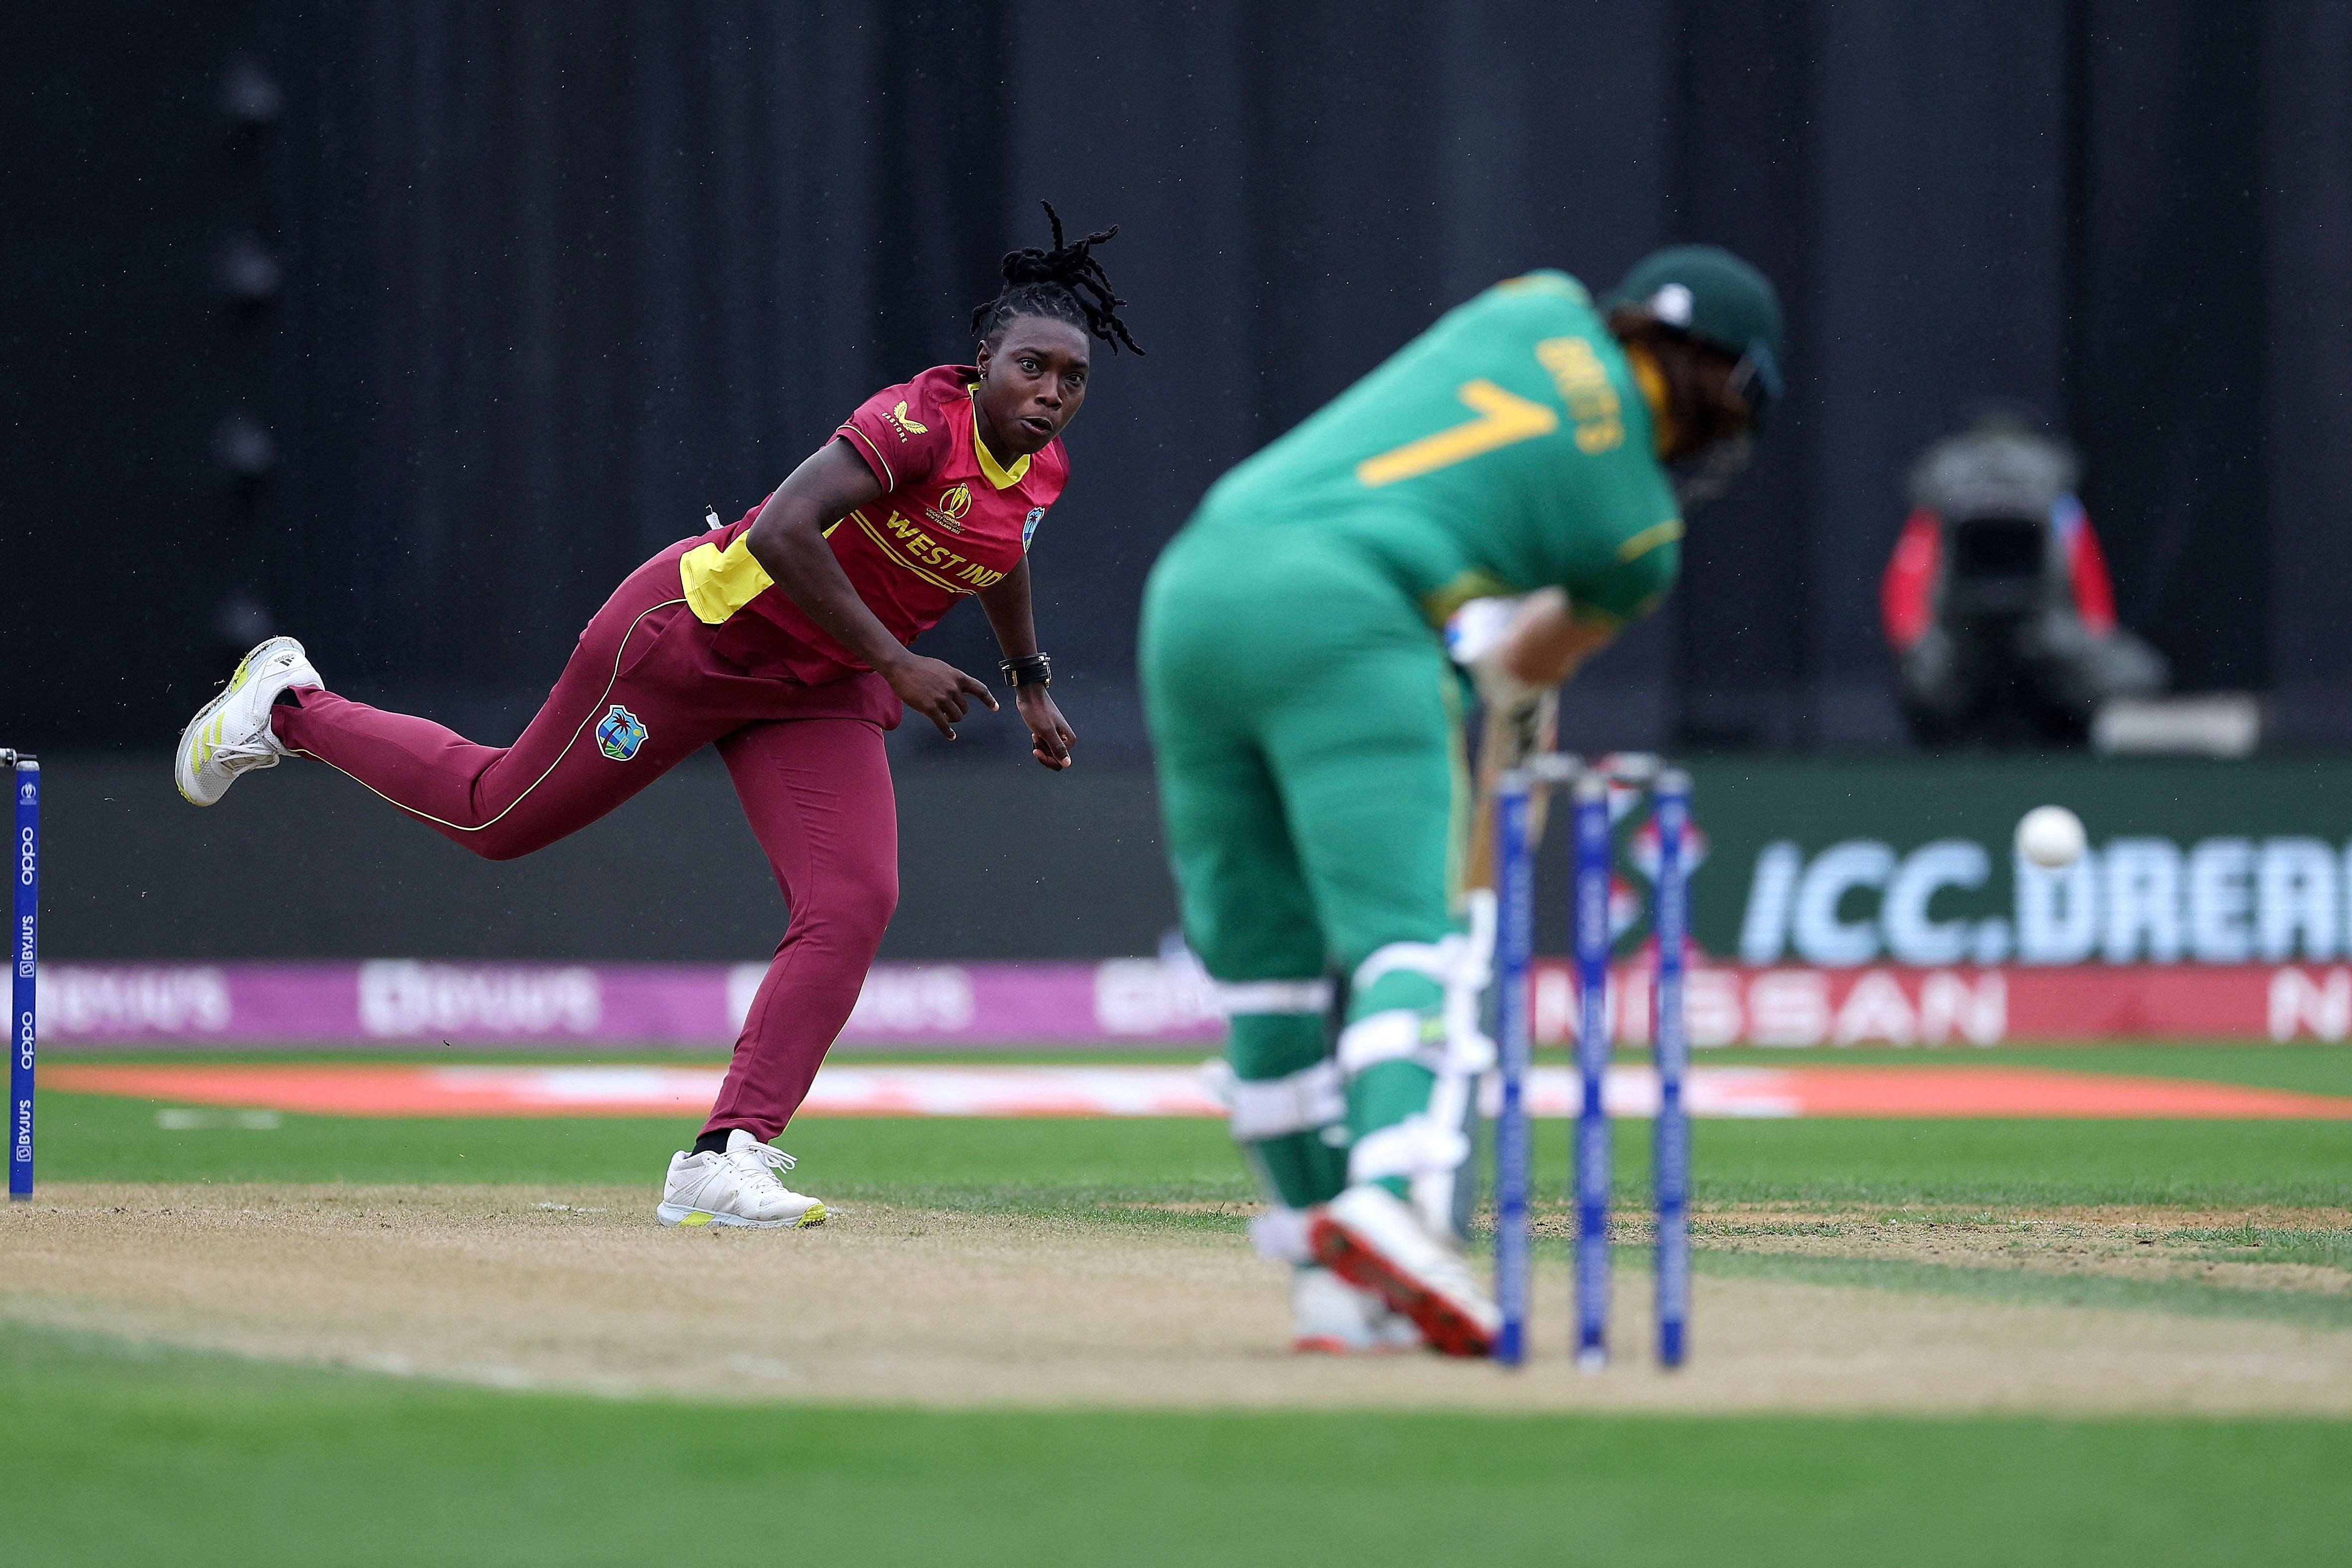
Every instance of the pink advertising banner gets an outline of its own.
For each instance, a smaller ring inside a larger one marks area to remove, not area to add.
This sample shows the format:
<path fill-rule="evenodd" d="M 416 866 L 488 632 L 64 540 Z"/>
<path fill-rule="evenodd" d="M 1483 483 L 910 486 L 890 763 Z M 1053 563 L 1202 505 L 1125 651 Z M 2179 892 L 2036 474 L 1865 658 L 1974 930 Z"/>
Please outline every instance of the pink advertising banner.
<path fill-rule="evenodd" d="M 731 1042 L 763 970 L 760 964 L 492 964 L 393 960 L 340 963 L 44 964 L 40 979 L 39 1026 L 45 1043 L 289 1045 L 601 1043 L 716 1047 Z M 2340 1040 L 2352 1034 L 2352 968 L 2325 964 L 2094 965 L 1825 968 L 1700 964 L 1691 975 L 1685 1013 L 1694 1044 L 1987 1046 L 2007 1041 L 2177 1037 Z M 1072 963 L 882 964 L 871 972 L 842 1039 L 844 1045 L 1213 1044 L 1223 1033 L 1210 985 L 1190 962 L 1138 959 Z M 1564 965 L 1538 965 L 1532 1009 L 1539 1043 L 1563 1042 L 1576 1013 L 1573 980 Z M 1643 1042 L 1649 1031 L 1647 973 L 1636 963 L 1620 969 L 1609 1000 L 1613 1031 L 1622 1041 Z"/>
<path fill-rule="evenodd" d="M 762 964 L 491 964 L 409 961 L 331 963 L 46 964 L 41 977 L 40 1029 L 45 1041 L 289 1044 L 590 1042 L 721 1046 L 733 1040 L 763 971 Z M 878 965 L 869 975 L 842 1038 L 846 1043 L 1025 1043 L 1214 1040 L 1222 1031 L 1195 973 L 1149 960 L 1103 963 Z"/>

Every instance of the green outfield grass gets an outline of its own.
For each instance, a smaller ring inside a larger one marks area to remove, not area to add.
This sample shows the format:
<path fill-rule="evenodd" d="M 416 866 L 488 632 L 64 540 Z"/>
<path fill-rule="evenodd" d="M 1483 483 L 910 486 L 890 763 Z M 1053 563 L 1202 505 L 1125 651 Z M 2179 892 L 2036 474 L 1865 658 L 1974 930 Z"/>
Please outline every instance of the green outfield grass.
<path fill-rule="evenodd" d="M 748 1551 L 793 1563 L 1444 1563 L 1590 1561 L 1618 1564 L 2299 1563 L 2340 1561 L 2352 1474 L 2352 1422 L 2183 1419 L 1478 1416 L 1344 1414 L 951 1413 L 775 1405 L 744 1408 L 485 1390 L 148 1348 L 11 1325 L 0 1345 L 0 1563 L 628 1564 Z M 2352 1203 L 2352 1121 L 1706 1121 L 1696 1129 L 1697 1200 L 1960 1212 L 2017 1205 L 2160 1204 L 2192 1209 Z M 694 1130 L 690 1119 L 353 1119 L 283 1115 L 273 1128 L 158 1129 L 155 1101 L 45 1092 L 38 1115 L 44 1181 L 634 1184 L 651 1199 L 666 1159 Z M 1100 1224 L 1240 1228 L 1235 1205 L 1254 1196 L 1220 1122 L 1205 1120 L 808 1119 L 782 1141 L 803 1160 L 794 1180 L 854 1211 L 858 1199 L 1062 1215 Z M 1702 1250 L 1701 1271 L 2040 1302 L 2352 1328 L 2341 1293 L 2238 1289 L 2190 1280 L 2084 1279 L 1896 1260 Z M 2133 1046 L 2095 1049 L 1719 1052 L 1723 1065 L 1989 1060 L 2352 1094 L 2352 1047 Z M 2174 1233 L 2203 1257 L 2347 1267 L 2352 1236 L 2220 1214 Z M 1619 1174 L 1629 1210 L 1646 1201 L 1648 1124 L 1619 1124 Z M 1568 1126 L 1538 1129 L 1545 1187 L 1566 1183 Z M 996 1060 L 1139 1059 L 1138 1055 L 1002 1054 Z M 355 1059 L 342 1053 L 268 1054 L 242 1059 Z"/>
<path fill-rule="evenodd" d="M 1045 1414 L 709 1407 L 476 1390 L 123 1347 L 47 1332 L 15 1331 L 0 1348 L 0 1412 L 12 1450 L 0 1473 L 0 1515 L 10 1564 L 631 1564 L 740 1554 L 799 1564 L 1735 1563 L 1746 1568 L 1825 1568 L 1835 1564 L 2316 1563 L 2341 1561 L 2352 1425 L 2300 1421 L 1385 1416 L 1294 1414 Z"/>
<path fill-rule="evenodd" d="M 699 1125 L 688 1118 L 354 1118 L 287 1115 L 269 1131 L 224 1126 L 191 1131 L 158 1131 L 153 1100 L 44 1093 L 38 1107 L 41 1174 L 54 1180 L 640 1184 L 653 1193 L 672 1152 L 690 1142 Z M 1181 1198 L 1245 1197 L 1251 1191 L 1221 1123 L 1208 1120 L 812 1118 L 796 1124 L 781 1142 L 800 1158 L 802 1176 L 825 1175 L 824 1194 L 919 1198 L 933 1193 L 967 1198 L 1011 1190 L 1076 1196 L 1131 1193 Z M 121 1164 L 125 1148 L 136 1149 L 134 1168 Z"/>
<path fill-rule="evenodd" d="M 1701 1121 L 1695 1133 L 1694 1175 L 1700 1202 L 2152 1203 L 2224 1206 L 2258 1203 L 2343 1204 L 2352 1192 L 2352 1121 L 1763 1120 Z M 652 1184 L 696 1129 L 689 1121 L 657 1119 L 375 1119 L 284 1115 L 269 1131 L 226 1126 L 187 1131 L 158 1131 L 155 1101 L 45 1092 L 38 1110 L 40 1174 L 46 1179 L 185 1181 Z M 1211 1120 L 807 1119 L 785 1135 L 812 1189 L 830 1195 L 967 1203 L 1016 1193 L 1036 1202 L 1245 1199 L 1253 1194 L 1220 1122 Z M 1618 1123 L 1619 1179 L 1630 1197 L 1647 1182 L 1647 1123 Z M 1538 1125 L 1539 1166 L 1564 1184 L 1569 1129 L 1561 1121 Z"/>

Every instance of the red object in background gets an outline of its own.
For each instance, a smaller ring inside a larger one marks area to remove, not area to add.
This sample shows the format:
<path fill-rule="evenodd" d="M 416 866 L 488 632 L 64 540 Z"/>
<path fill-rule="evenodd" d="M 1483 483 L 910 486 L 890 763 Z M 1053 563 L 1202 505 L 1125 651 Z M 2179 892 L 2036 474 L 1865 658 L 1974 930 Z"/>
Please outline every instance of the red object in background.
<path fill-rule="evenodd" d="M 1897 652 L 1906 651 L 1924 635 L 1933 618 L 1933 594 L 1942 568 L 1940 520 L 1935 511 L 1918 508 L 1906 521 L 1880 584 L 1882 623 L 1888 642 Z M 2112 583 L 2097 538 L 2080 502 L 2069 496 L 2060 501 L 2054 519 L 2064 548 L 2075 609 L 2089 631 L 2104 637 L 2117 626 Z"/>
<path fill-rule="evenodd" d="M 2117 626 L 2112 584 L 2095 533 L 2080 502 L 2070 496 L 2060 502 L 2057 522 L 2067 549 L 2070 576 L 2078 612 L 2089 631 L 2104 636 Z"/>
<path fill-rule="evenodd" d="M 1905 522 L 1895 551 L 1883 575 L 1880 591 L 1882 619 L 1887 640 L 1898 651 L 1906 651 L 1924 635 L 1932 618 L 1932 593 L 1940 570 L 1940 524 L 1937 513 L 1921 508 L 1914 510 Z"/>

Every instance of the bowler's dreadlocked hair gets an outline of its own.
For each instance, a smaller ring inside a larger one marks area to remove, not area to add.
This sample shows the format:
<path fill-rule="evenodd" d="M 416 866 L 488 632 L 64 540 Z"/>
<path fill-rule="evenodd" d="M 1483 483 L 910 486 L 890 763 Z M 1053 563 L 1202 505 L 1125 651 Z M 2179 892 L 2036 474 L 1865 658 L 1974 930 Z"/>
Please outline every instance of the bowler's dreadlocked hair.
<path fill-rule="evenodd" d="M 1121 344 L 1139 355 L 1144 354 L 1117 314 L 1117 308 L 1128 302 L 1114 294 L 1100 263 L 1090 253 L 1092 248 L 1115 237 L 1118 226 L 1089 235 L 1073 244 L 1065 244 L 1062 225 L 1050 203 L 1041 203 L 1052 223 L 1054 244 L 1051 251 L 1030 247 L 1006 253 L 1002 263 L 1004 289 L 992 300 L 974 309 L 971 328 L 983 341 L 994 337 L 1008 321 L 1029 315 L 1066 321 L 1109 344 L 1115 353 Z"/>

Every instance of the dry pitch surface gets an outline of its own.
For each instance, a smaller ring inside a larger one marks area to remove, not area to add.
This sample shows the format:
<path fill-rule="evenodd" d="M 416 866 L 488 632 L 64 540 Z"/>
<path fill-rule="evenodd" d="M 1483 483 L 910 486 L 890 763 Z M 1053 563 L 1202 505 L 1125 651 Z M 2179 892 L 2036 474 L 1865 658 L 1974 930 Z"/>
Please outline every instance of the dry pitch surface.
<path fill-rule="evenodd" d="M 2352 1329 L 1746 1278 L 1702 1277 L 1696 1283 L 1695 1364 L 1671 1376 L 1643 1363 L 1648 1276 L 1621 1271 L 1617 1309 L 1621 1364 L 1598 1379 L 1575 1374 L 1564 1356 L 1565 1268 L 1538 1278 L 1540 1359 L 1520 1373 L 1418 1355 L 1342 1362 L 1287 1354 L 1284 1282 L 1235 1237 L 1174 1226 L 942 1212 L 860 1203 L 810 1232 L 673 1231 L 652 1223 L 650 1196 L 637 1189 L 62 1184 L 0 1215 L 0 1314 L 191 1347 L 509 1385 L 771 1399 L 929 1405 L 1854 1411 L 2177 1411 L 2352 1414 Z M 1704 1244 L 1724 1248 L 2342 1292 L 2352 1278 L 2334 1267 L 2202 1261 L 2175 1238 L 2184 1227 L 2234 1224 L 2341 1230 L 2352 1216 L 2340 1209 L 2180 1215 L 2147 1210 L 2045 1210 L 1928 1216 L 1747 1208 L 1696 1216 Z"/>

